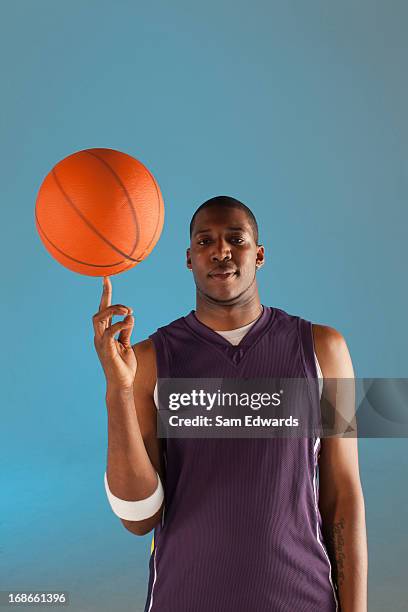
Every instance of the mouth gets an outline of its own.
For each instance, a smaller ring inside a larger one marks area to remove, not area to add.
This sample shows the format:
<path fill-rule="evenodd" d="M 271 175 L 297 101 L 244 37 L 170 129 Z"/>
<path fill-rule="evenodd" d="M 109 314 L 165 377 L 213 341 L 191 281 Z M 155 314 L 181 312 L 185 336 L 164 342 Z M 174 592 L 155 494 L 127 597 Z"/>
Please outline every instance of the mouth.
<path fill-rule="evenodd" d="M 225 281 L 236 276 L 237 273 L 232 271 L 226 271 L 224 272 L 218 272 L 210 274 L 210 278 L 220 281 Z"/>

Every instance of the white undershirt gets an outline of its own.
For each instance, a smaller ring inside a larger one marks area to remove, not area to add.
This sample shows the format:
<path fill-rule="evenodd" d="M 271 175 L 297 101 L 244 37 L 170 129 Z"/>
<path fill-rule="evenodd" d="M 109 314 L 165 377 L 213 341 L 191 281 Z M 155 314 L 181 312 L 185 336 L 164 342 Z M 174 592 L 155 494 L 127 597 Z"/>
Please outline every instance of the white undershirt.
<path fill-rule="evenodd" d="M 233 345 L 238 345 L 241 340 L 255 323 L 259 319 L 255 319 L 255 320 L 241 327 L 231 330 L 221 331 L 213 330 L 215 331 L 227 340 Z M 319 397 L 321 397 L 323 384 L 323 375 L 315 351 L 314 354 L 316 365 L 318 377 L 319 391 Z M 157 380 L 154 390 L 154 401 L 157 409 L 158 407 L 158 401 Z"/>

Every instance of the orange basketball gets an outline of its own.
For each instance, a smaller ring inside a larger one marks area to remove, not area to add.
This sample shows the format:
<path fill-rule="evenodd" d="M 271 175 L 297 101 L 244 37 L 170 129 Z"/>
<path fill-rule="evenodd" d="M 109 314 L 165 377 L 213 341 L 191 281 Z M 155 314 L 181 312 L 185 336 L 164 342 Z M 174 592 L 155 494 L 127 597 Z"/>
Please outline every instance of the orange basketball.
<path fill-rule="evenodd" d="M 120 273 L 135 266 L 148 256 L 160 237 L 164 220 L 164 203 L 158 184 L 152 174 L 141 162 L 129 155 L 113 149 L 93 148 L 74 153 L 57 163 L 42 182 L 36 201 L 35 216 L 37 230 L 46 249 L 59 263 L 77 273 L 93 276 L 108 276 Z"/>

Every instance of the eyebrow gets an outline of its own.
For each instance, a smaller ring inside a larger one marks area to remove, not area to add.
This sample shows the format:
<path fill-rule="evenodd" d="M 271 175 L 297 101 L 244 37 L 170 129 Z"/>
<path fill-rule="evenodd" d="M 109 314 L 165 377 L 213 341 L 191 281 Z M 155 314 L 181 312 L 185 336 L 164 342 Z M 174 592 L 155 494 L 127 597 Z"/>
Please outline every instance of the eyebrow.
<path fill-rule="evenodd" d="M 232 231 L 247 231 L 246 228 L 242 228 L 242 227 L 237 226 L 235 227 L 228 227 L 227 230 Z M 194 233 L 194 237 L 195 236 L 201 233 L 211 232 L 211 229 L 200 229 Z"/>

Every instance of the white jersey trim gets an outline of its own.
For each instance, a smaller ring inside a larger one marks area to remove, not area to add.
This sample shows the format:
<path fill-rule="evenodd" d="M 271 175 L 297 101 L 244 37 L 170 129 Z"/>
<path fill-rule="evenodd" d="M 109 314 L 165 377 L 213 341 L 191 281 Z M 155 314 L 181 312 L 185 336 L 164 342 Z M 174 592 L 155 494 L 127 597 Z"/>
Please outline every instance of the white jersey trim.
<path fill-rule="evenodd" d="M 154 554 L 153 560 L 154 564 L 154 578 L 151 591 L 150 602 L 148 610 L 148 612 L 150 612 L 151 609 L 153 604 L 153 594 L 154 588 L 156 581 L 157 577 L 156 560 L 156 543 L 155 541 L 155 546 L 153 554 Z"/>

